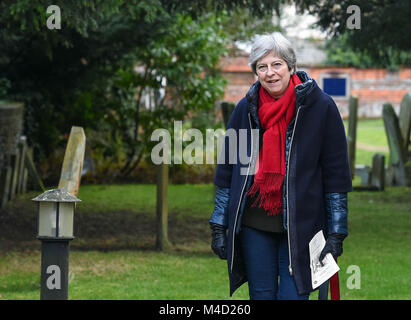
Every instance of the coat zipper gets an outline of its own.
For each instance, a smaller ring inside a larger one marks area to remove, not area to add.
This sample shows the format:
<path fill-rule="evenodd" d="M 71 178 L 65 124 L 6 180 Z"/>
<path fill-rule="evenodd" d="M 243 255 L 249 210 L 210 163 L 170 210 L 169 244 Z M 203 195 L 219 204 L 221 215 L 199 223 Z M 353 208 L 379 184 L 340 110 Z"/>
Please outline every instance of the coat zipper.
<path fill-rule="evenodd" d="M 250 114 L 248 112 L 248 116 L 251 133 L 251 153 L 250 160 L 247 171 L 246 177 L 240 196 L 240 200 L 237 208 L 234 225 L 232 243 L 233 243 L 232 247 L 231 262 L 231 274 L 233 269 L 234 250 L 235 236 L 236 232 L 236 228 L 238 217 L 239 210 L 241 205 L 243 193 L 246 185 L 247 183 L 249 172 L 251 166 L 253 154 L 253 132 L 251 124 Z"/>
<path fill-rule="evenodd" d="M 288 190 L 289 182 L 288 184 L 290 174 L 289 169 L 290 159 L 293 140 L 296 126 L 300 109 L 302 108 L 300 106 L 297 111 L 296 117 L 291 138 L 289 151 L 287 163 L 287 177 L 286 186 L 287 192 L 286 196 L 287 204 L 287 233 L 288 241 L 289 261 L 289 271 L 290 275 L 293 275 L 291 255 L 290 236 L 290 231 L 289 216 L 290 218 L 289 209 L 289 203 L 288 199 L 289 189 Z"/>

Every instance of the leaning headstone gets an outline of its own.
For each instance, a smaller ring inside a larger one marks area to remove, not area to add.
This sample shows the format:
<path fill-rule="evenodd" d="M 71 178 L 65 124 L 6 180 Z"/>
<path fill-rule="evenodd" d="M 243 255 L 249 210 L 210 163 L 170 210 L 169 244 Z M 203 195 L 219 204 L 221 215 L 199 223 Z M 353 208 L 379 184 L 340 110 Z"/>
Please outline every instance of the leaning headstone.
<path fill-rule="evenodd" d="M 84 158 L 85 151 L 86 139 L 83 128 L 74 126 L 71 129 L 71 130 L 65 153 L 64 159 L 62 167 L 60 179 L 59 183 L 58 188 L 66 191 L 74 196 L 77 196 L 80 184 L 82 170 Z"/>
<path fill-rule="evenodd" d="M 356 142 L 357 120 L 358 101 L 358 97 L 354 96 L 350 96 L 349 103 L 349 111 L 348 134 L 347 138 L 348 144 L 348 150 L 349 164 L 351 172 L 352 179 L 354 179 L 355 171 L 355 158 Z"/>
<path fill-rule="evenodd" d="M 403 98 L 400 105 L 399 122 L 400 129 L 403 141 L 403 143 L 402 147 L 408 154 L 408 146 L 410 141 L 411 121 L 411 93 L 407 93 Z"/>
<path fill-rule="evenodd" d="M 388 169 L 387 178 L 389 184 L 399 186 L 407 186 L 407 178 L 405 168 L 405 161 L 406 155 L 402 147 L 403 145 L 402 136 L 400 131 L 399 122 L 394 110 L 391 104 L 387 103 L 383 105 L 383 117 L 385 129 L 389 146 L 390 153 Z"/>

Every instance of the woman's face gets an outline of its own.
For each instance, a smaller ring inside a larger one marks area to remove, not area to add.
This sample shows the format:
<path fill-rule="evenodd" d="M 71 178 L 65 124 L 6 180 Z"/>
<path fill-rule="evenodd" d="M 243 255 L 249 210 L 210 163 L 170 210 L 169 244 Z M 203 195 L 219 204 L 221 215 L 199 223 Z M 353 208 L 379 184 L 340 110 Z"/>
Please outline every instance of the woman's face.
<path fill-rule="evenodd" d="M 273 98 L 278 99 L 282 96 L 288 87 L 289 82 L 291 73 L 285 60 L 277 56 L 272 52 L 270 52 L 265 56 L 257 61 L 256 68 L 258 78 L 261 84 L 265 89 Z"/>

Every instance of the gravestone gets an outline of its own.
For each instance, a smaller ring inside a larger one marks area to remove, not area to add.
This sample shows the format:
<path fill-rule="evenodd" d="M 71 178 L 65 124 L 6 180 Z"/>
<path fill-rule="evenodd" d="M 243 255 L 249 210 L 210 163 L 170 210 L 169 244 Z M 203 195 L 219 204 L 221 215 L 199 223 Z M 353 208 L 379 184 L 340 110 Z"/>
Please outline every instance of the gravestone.
<path fill-rule="evenodd" d="M 86 139 L 83 128 L 74 126 L 71 129 L 71 130 L 65 153 L 64 159 L 62 167 L 60 179 L 59 183 L 58 188 L 66 191 L 74 196 L 77 196 L 80 184 L 82 170 L 84 158 L 85 151 Z"/>
<path fill-rule="evenodd" d="M 387 103 L 383 105 L 383 115 L 384 125 L 386 133 L 389 146 L 390 154 L 388 167 L 387 174 L 387 183 L 394 186 L 407 186 L 407 175 L 405 169 L 406 158 L 407 158 L 406 150 L 403 149 L 404 144 L 399 125 L 399 120 L 391 104 Z"/>
<path fill-rule="evenodd" d="M 382 154 L 376 153 L 373 157 L 372 161 L 371 178 L 370 185 L 375 187 L 380 191 L 384 191 L 385 185 L 385 156 Z"/>

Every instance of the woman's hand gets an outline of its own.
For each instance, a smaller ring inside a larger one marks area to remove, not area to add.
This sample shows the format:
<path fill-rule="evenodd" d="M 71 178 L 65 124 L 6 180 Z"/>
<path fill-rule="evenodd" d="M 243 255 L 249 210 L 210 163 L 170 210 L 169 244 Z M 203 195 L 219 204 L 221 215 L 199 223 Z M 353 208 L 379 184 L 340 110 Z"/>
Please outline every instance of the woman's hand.
<path fill-rule="evenodd" d="M 220 259 L 227 259 L 226 244 L 226 229 L 227 228 L 222 225 L 217 224 L 213 223 L 210 223 L 210 227 L 212 231 L 212 240 L 211 247 L 214 253 L 220 257 Z"/>
<path fill-rule="evenodd" d="M 333 234 L 330 234 L 322 251 L 319 258 L 319 261 L 322 262 L 322 261 L 326 255 L 326 254 L 331 253 L 334 258 L 335 259 L 341 255 L 343 251 L 343 248 L 342 243 L 346 236 L 345 234 L 331 233 Z"/>

